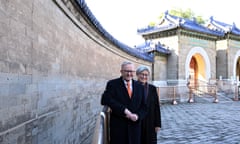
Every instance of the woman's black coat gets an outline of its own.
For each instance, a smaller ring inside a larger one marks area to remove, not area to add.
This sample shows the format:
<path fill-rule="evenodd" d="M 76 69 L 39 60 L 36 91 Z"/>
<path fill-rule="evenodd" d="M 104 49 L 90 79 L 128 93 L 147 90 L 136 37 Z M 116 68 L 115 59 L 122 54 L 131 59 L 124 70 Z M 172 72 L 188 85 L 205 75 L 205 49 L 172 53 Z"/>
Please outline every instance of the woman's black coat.
<path fill-rule="evenodd" d="M 147 109 L 147 114 L 142 123 L 142 138 L 141 143 L 144 144 L 157 144 L 157 134 L 155 131 L 155 127 L 161 127 L 161 116 L 159 100 L 156 87 L 154 85 L 148 84 L 146 86 L 146 91 L 147 95 L 146 100 L 148 111 Z"/>

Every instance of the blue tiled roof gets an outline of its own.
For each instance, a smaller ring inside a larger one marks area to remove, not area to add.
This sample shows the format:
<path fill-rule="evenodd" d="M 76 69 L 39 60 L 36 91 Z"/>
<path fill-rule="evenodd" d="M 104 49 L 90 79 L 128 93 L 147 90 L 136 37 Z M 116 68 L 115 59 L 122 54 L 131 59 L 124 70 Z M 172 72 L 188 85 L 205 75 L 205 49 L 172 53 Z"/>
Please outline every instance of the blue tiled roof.
<path fill-rule="evenodd" d="M 222 31 L 226 33 L 231 33 L 236 35 L 240 35 L 240 29 L 236 27 L 235 23 L 232 24 L 232 25 L 222 22 L 216 20 L 215 21 L 213 17 L 210 17 L 209 24 L 210 24 L 216 28 L 214 29 L 220 30 L 218 31 Z"/>
<path fill-rule="evenodd" d="M 234 22 L 233 24 L 232 31 L 231 31 L 233 34 L 240 35 L 240 29 L 237 27 L 236 26 Z"/>
<path fill-rule="evenodd" d="M 170 24 L 162 26 L 161 27 L 161 23 L 160 25 L 153 26 L 149 28 L 150 27 L 143 28 L 136 31 L 140 34 L 145 34 L 157 31 L 163 31 L 173 29 L 177 27 L 179 27 L 190 30 L 195 31 L 202 33 L 204 33 L 212 35 L 220 36 L 224 36 L 224 33 L 220 31 L 212 30 L 209 29 L 199 24 L 194 20 L 191 20 L 175 16 L 168 14 L 168 12 L 166 12 L 164 18 L 163 17 L 162 21 L 166 21 Z"/>
<path fill-rule="evenodd" d="M 144 53 L 148 53 L 154 51 L 161 52 L 159 53 L 166 54 L 171 54 L 170 50 L 166 48 L 159 42 L 157 44 L 152 42 L 153 41 L 149 40 L 144 43 L 140 45 L 136 46 L 136 50 L 137 48 L 140 52 Z"/>
<path fill-rule="evenodd" d="M 156 51 L 160 52 L 161 53 L 167 54 L 171 54 L 171 51 L 170 50 L 165 48 L 159 43 L 160 44 L 155 45 Z"/>
<path fill-rule="evenodd" d="M 85 1 L 86 0 L 76 0 L 80 8 L 83 12 L 88 18 L 91 22 L 105 38 L 112 42 L 115 45 L 121 49 L 129 54 L 138 58 L 140 58 L 147 61 L 153 62 L 153 57 L 150 56 L 144 53 L 141 53 L 135 49 L 130 47 L 127 45 L 119 41 L 115 38 L 103 28 L 103 27 L 95 17 L 92 13 L 88 6 L 87 5 Z"/>
<path fill-rule="evenodd" d="M 139 34 L 145 34 L 157 32 L 171 29 L 177 28 L 177 25 L 171 24 L 170 24 L 166 26 L 157 27 L 159 26 L 148 26 L 144 28 L 138 29 L 137 32 Z"/>

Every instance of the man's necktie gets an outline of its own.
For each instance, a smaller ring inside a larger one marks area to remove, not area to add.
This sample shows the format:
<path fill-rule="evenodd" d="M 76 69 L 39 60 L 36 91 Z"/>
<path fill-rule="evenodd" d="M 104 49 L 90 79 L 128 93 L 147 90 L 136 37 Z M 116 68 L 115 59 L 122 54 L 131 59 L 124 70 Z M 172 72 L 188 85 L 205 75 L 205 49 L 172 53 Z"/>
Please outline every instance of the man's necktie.
<path fill-rule="evenodd" d="M 130 82 L 128 80 L 127 85 L 127 90 L 130 98 L 131 98 L 132 92 L 130 85 Z"/>

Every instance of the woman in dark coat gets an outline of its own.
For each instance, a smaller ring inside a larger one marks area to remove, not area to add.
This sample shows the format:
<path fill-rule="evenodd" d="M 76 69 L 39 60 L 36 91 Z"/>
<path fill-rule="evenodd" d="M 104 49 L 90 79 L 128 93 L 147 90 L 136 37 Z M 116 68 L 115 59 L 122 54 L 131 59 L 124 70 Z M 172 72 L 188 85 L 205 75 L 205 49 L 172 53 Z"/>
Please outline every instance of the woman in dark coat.
<path fill-rule="evenodd" d="M 145 101 L 147 105 L 147 109 L 148 108 L 146 117 L 143 119 L 142 124 L 141 143 L 144 144 L 157 144 L 157 132 L 160 130 L 161 126 L 161 117 L 159 100 L 156 87 L 153 85 L 148 83 L 148 82 L 150 71 L 147 67 L 143 66 L 140 66 L 137 70 L 136 72 L 139 83 L 140 82 L 144 85 L 145 89 Z"/>

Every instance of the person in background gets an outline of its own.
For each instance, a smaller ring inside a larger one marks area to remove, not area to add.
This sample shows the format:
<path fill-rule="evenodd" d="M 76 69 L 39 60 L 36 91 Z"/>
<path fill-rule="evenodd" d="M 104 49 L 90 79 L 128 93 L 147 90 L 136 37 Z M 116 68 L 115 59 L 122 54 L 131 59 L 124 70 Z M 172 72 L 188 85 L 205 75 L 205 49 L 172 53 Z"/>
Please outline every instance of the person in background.
<path fill-rule="evenodd" d="M 148 108 L 146 117 L 143 119 L 142 124 L 142 130 L 141 143 L 144 144 L 157 144 L 157 132 L 160 130 L 161 126 L 161 116 L 159 100 L 156 87 L 153 85 L 148 83 L 150 72 L 150 70 L 145 66 L 141 66 L 137 69 L 136 73 L 138 81 L 142 83 L 143 86 L 144 84 L 145 94 L 145 101 L 147 105 L 147 109 Z"/>
<path fill-rule="evenodd" d="M 141 144 L 141 120 L 145 117 L 146 113 L 146 106 L 144 96 L 144 87 L 138 82 L 132 79 L 135 73 L 135 68 L 132 62 L 123 62 L 121 66 L 121 71 L 120 69 L 121 77 L 114 79 L 108 81 L 105 89 L 102 95 L 101 104 L 110 107 L 111 110 L 110 115 L 110 144 Z"/>

